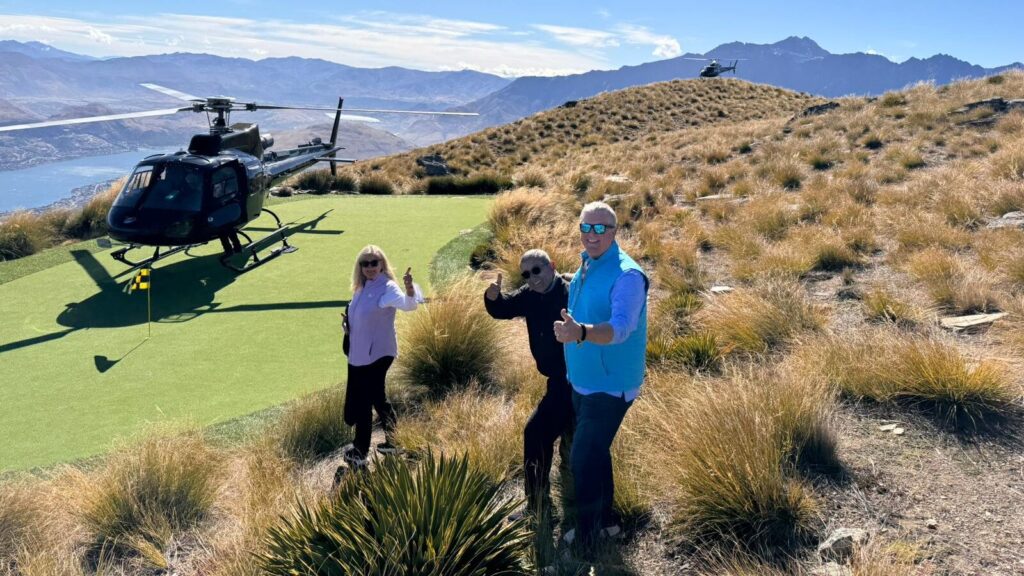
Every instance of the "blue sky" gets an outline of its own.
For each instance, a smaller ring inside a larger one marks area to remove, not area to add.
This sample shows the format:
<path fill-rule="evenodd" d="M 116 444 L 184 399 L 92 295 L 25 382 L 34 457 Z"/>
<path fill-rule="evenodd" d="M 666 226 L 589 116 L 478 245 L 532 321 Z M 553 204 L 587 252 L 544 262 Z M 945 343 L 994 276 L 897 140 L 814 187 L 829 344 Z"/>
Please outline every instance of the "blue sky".
<path fill-rule="evenodd" d="M 279 56 L 317 57 L 355 66 L 374 67 L 394 65 L 427 70 L 468 68 L 505 75 L 558 74 L 613 68 L 672 57 L 686 52 L 703 53 L 720 44 L 736 40 L 758 43 L 772 43 L 792 35 L 810 37 L 831 53 L 875 52 L 896 61 L 944 53 L 988 67 L 1024 60 L 1024 3 L 1005 1 L 881 1 L 835 2 L 799 0 L 788 2 L 651 2 L 616 0 L 581 2 L 477 0 L 437 1 L 329 2 L 226 0 L 217 1 L 177 0 L 171 2 L 48 0 L 4 0 L 0 2 L 0 39 L 39 40 L 65 50 L 97 56 L 128 56 L 179 51 L 202 52 L 255 59 Z"/>

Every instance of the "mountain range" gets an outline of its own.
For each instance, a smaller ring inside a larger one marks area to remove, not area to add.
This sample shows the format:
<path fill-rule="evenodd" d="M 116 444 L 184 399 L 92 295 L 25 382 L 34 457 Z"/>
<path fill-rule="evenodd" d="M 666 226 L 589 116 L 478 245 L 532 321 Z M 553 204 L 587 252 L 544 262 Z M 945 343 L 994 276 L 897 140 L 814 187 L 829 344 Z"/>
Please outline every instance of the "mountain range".
<path fill-rule="evenodd" d="M 339 94 L 345 96 L 346 106 L 479 112 L 475 118 L 381 117 L 382 122 L 360 131 L 360 136 L 372 138 L 385 130 L 402 138 L 409 146 L 430 144 L 519 119 L 563 103 L 633 86 L 696 76 L 704 63 L 696 59 L 740 60 L 736 77 L 822 96 L 875 95 L 922 81 L 944 84 L 956 79 L 985 76 L 1023 65 L 1016 63 L 988 69 L 943 54 L 896 63 L 874 53 L 832 54 L 807 37 L 790 37 L 772 44 L 726 43 L 704 54 L 692 54 L 638 65 L 557 77 L 521 77 L 514 80 L 472 71 L 428 72 L 396 67 L 366 69 L 321 60 L 294 57 L 253 60 L 188 53 L 180 53 L 99 60 L 63 51 L 37 42 L 0 41 L 0 123 L 25 122 L 80 113 L 83 106 L 122 111 L 169 107 L 175 101 L 138 86 L 143 82 L 153 82 L 198 96 L 228 94 L 244 101 L 253 100 L 265 103 L 330 105 Z M 40 134 L 0 134 L 0 169 L 17 166 L 2 160 L 25 156 L 24 151 L 54 147 L 54 153 L 86 154 L 121 149 L 134 139 L 149 144 L 171 144 L 198 128 L 194 117 L 124 124 L 118 128 L 90 125 Z M 65 139 L 66 146 L 51 146 L 56 135 Z"/>

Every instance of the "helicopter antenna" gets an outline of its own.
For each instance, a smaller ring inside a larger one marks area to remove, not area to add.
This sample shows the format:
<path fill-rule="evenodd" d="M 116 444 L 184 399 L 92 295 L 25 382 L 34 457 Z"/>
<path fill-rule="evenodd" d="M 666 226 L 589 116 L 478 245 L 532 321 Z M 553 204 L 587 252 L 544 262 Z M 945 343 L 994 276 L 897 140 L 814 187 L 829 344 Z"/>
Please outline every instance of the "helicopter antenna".
<path fill-rule="evenodd" d="M 336 158 L 336 152 L 335 150 L 341 115 L 341 110 L 343 106 L 344 98 L 339 97 L 336 114 L 335 115 L 330 140 L 330 146 L 332 151 L 327 157 L 332 159 Z M 330 161 L 330 170 L 332 177 L 337 175 L 337 161 Z"/>

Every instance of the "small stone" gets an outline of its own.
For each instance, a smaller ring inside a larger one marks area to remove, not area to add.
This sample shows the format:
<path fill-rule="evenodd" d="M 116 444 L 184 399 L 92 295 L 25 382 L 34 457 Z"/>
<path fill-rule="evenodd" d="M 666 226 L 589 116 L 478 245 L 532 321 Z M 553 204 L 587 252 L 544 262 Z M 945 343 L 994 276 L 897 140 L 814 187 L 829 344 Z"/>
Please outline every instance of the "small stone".
<path fill-rule="evenodd" d="M 945 317 L 940 320 L 941 325 L 945 328 L 955 332 L 964 331 L 981 327 L 986 326 L 1006 316 L 1006 313 L 992 313 L 990 314 L 980 314 L 952 317 Z"/>
<path fill-rule="evenodd" d="M 881 425 L 877 428 L 881 431 L 892 431 L 897 428 L 897 424 L 884 424 L 886 425 Z"/>
<path fill-rule="evenodd" d="M 824 560 L 828 561 L 832 560 L 843 562 L 850 558 L 853 554 L 856 547 L 863 545 L 869 540 L 870 536 L 867 530 L 847 528 L 840 528 L 833 531 L 825 541 L 818 546 L 818 554 Z"/>
<path fill-rule="evenodd" d="M 932 530 L 936 530 L 938 527 L 938 523 L 936 519 L 932 518 L 931 518 L 926 521 L 926 525 L 928 529 Z"/>
<path fill-rule="evenodd" d="M 832 562 L 830 562 L 813 569 L 810 573 L 811 576 L 852 576 L 853 572 L 849 567 Z"/>
<path fill-rule="evenodd" d="M 710 292 L 713 294 L 723 294 L 728 293 L 733 291 L 733 287 L 722 285 L 718 285 L 710 287 Z"/>
<path fill-rule="evenodd" d="M 892 430 L 893 435 L 902 435 L 905 433 L 905 429 L 901 427 L 897 427 Z"/>

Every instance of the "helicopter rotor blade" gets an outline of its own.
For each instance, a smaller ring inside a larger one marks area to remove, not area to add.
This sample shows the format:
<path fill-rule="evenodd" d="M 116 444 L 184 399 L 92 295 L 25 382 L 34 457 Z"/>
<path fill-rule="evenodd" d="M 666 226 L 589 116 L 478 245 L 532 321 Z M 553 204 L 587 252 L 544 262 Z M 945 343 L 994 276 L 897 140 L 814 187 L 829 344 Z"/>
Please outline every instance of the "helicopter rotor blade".
<path fill-rule="evenodd" d="M 141 83 L 140 86 L 185 101 L 199 101 L 201 102 L 206 100 L 205 98 L 201 98 L 182 92 L 156 84 L 150 83 Z"/>
<path fill-rule="evenodd" d="M 346 114 L 340 114 L 340 120 L 345 121 L 353 121 L 371 123 L 379 123 L 381 120 L 372 117 Z M 324 114 L 329 118 L 334 119 L 336 115 L 329 113 Z"/>
<path fill-rule="evenodd" d="M 478 113 L 470 112 L 451 112 L 427 111 L 377 109 L 344 108 L 344 111 L 349 112 L 388 113 L 403 114 L 426 115 L 474 116 L 478 116 Z M 341 109 L 336 108 L 320 107 L 289 106 L 267 105 L 250 103 L 248 104 L 240 104 L 247 110 L 311 110 L 318 111 L 335 112 Z"/>
<path fill-rule="evenodd" d="M 0 126 L 0 132 L 14 131 L 38 128 L 83 124 L 97 122 L 121 120 L 169 115 L 185 111 L 192 111 L 193 107 L 187 107 L 183 108 L 176 108 L 136 112 L 88 117 L 54 120 L 39 122 L 4 126 Z"/>

